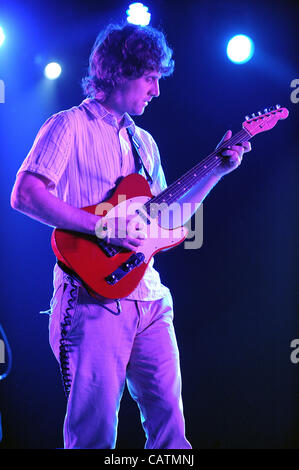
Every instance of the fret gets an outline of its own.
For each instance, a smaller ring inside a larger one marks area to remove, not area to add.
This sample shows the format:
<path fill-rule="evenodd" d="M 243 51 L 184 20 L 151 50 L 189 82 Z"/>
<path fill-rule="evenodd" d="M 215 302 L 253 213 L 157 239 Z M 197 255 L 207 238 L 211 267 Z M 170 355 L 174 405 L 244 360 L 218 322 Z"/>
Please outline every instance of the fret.
<path fill-rule="evenodd" d="M 176 181 L 169 186 L 161 193 L 157 196 L 153 198 L 145 204 L 146 209 L 149 210 L 150 205 L 154 203 L 159 204 L 165 203 L 165 204 L 169 205 L 177 201 L 196 185 L 201 180 L 207 176 L 220 164 L 222 159 L 219 155 L 220 151 L 229 146 L 240 143 L 251 138 L 250 134 L 244 129 L 243 129 L 221 145 L 211 154 L 195 166 Z"/>

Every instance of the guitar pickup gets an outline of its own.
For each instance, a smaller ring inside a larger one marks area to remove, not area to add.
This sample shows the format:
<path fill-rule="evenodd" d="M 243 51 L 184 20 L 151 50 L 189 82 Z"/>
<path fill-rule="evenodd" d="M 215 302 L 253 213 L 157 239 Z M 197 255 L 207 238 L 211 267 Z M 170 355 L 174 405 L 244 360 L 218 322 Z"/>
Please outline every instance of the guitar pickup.
<path fill-rule="evenodd" d="M 137 209 L 135 212 L 135 213 L 139 215 L 147 225 L 151 224 L 151 222 L 150 218 L 147 218 L 143 212 Z"/>
<path fill-rule="evenodd" d="M 98 240 L 97 243 L 98 245 L 102 250 L 108 257 L 112 257 L 121 252 L 122 250 L 122 248 L 111 245 L 113 244 L 109 244 L 104 240 Z"/>
<path fill-rule="evenodd" d="M 121 265 L 112 273 L 106 277 L 105 278 L 106 282 L 111 285 L 114 285 L 133 269 L 137 267 L 143 262 L 145 258 L 144 254 L 139 252 L 139 253 L 132 254 L 129 259 Z"/>

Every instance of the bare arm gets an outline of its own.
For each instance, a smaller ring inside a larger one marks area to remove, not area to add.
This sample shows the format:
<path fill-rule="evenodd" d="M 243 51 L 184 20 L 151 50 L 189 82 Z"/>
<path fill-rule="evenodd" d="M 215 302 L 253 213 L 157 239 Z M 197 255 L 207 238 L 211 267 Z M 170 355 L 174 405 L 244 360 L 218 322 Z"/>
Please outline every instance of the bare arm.
<path fill-rule="evenodd" d="M 185 197 L 182 198 L 181 202 L 190 202 L 196 204 L 197 208 L 211 190 L 220 180 L 223 176 L 229 173 L 237 168 L 241 164 L 243 153 L 251 151 L 251 146 L 249 142 L 243 142 L 242 144 L 233 146 L 228 149 L 221 152 L 222 157 L 228 157 L 223 160 L 222 164 L 214 169 L 212 173 L 205 178 L 202 179 L 193 189 L 190 193 L 187 193 Z M 220 142 L 217 146 L 216 149 L 224 142 L 230 139 L 232 134 L 231 131 L 227 131 Z"/>
<path fill-rule="evenodd" d="M 220 181 L 223 176 L 234 170 L 241 164 L 243 153 L 251 151 L 251 146 L 249 142 L 243 142 L 242 145 L 237 145 L 233 146 L 228 149 L 221 152 L 220 155 L 228 158 L 224 158 L 222 164 L 214 169 L 209 175 L 199 181 L 190 191 L 180 198 L 179 203 L 180 207 L 175 206 L 177 220 L 179 220 L 181 225 L 185 224 L 191 216 L 199 207 L 205 198 L 216 184 Z M 231 131 L 227 131 L 220 142 L 217 146 L 216 149 L 224 142 L 230 139 L 232 134 Z M 191 210 L 184 212 L 183 208 L 184 204 L 190 205 Z"/>
<path fill-rule="evenodd" d="M 96 232 L 96 225 L 102 217 L 91 214 L 81 209 L 72 206 L 61 200 L 49 192 L 47 188 L 50 181 L 46 178 L 40 175 L 28 172 L 21 172 L 18 176 L 11 195 L 11 206 L 15 209 L 38 221 L 50 226 L 66 230 L 70 230 L 94 235 L 98 234 L 98 229 Z M 135 236 L 132 232 L 121 234 L 117 237 L 111 237 L 110 242 L 130 250 L 134 249 L 143 243 L 143 234 L 140 230 Z"/>
<path fill-rule="evenodd" d="M 91 234 L 95 234 L 95 226 L 100 217 L 86 212 L 78 208 L 76 208 L 61 200 L 49 192 L 48 187 L 49 180 L 41 175 L 28 172 L 22 172 L 17 177 L 11 196 L 11 206 L 15 209 L 42 223 L 53 227 L 76 231 Z"/>

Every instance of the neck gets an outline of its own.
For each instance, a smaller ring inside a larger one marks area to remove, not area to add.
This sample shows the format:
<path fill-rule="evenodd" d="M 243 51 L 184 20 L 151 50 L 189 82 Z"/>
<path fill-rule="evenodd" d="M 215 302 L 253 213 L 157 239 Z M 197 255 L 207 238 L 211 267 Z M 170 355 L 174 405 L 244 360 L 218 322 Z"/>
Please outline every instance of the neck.
<path fill-rule="evenodd" d="M 120 105 L 117 100 L 117 99 L 114 95 L 110 94 L 104 101 L 101 101 L 102 106 L 111 114 L 115 117 L 119 125 L 122 121 L 124 117 L 125 112 L 122 110 Z"/>

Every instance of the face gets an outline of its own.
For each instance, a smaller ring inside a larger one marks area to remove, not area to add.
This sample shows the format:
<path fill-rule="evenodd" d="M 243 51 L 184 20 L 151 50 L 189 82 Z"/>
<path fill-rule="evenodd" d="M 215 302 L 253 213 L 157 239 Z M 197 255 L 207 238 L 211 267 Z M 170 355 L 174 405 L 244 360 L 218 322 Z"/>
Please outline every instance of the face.
<path fill-rule="evenodd" d="M 118 107 L 118 111 L 122 114 L 126 112 L 132 115 L 139 115 L 143 114 L 145 108 L 153 97 L 158 97 L 160 93 L 159 86 L 159 81 L 161 77 L 160 73 L 153 71 L 148 71 L 140 78 L 132 80 L 127 80 L 123 86 L 116 91 L 115 95 L 115 99 Z"/>

